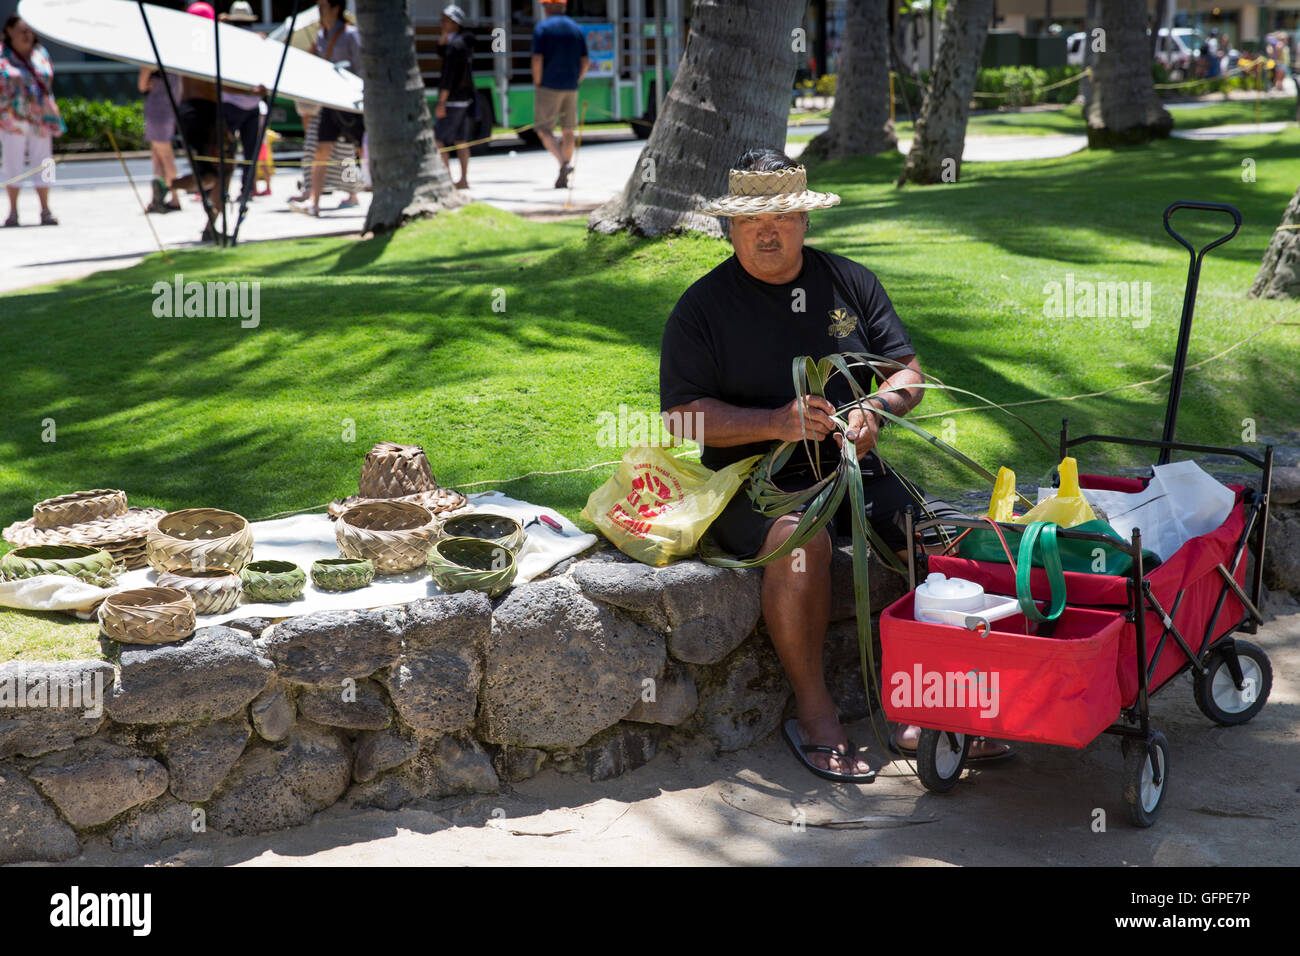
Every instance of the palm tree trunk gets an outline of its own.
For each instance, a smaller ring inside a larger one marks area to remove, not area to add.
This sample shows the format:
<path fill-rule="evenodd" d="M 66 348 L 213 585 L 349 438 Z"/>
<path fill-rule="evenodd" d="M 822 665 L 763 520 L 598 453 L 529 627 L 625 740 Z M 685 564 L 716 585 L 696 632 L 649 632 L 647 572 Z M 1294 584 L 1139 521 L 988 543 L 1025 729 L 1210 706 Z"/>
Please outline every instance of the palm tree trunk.
<path fill-rule="evenodd" d="M 874 154 L 896 149 L 897 141 L 889 108 L 889 51 L 888 0 L 858 0 L 847 8 L 844 42 L 838 69 L 834 104 L 826 131 L 813 139 L 806 148 L 803 156 L 812 160 Z"/>
<path fill-rule="evenodd" d="M 975 84 L 981 55 L 993 10 L 993 0 L 949 0 L 945 14 L 932 79 L 915 126 L 915 137 L 898 183 L 930 184 L 955 181 L 959 178 L 969 107 Z"/>
<path fill-rule="evenodd" d="M 1281 226 L 1272 236 L 1261 263 L 1260 269 L 1249 291 L 1250 297 L 1278 298 L 1300 298 L 1300 189 L 1291 200 L 1283 216 Z"/>
<path fill-rule="evenodd" d="M 357 0 L 356 12 L 362 47 L 360 70 L 365 83 L 365 115 L 373 195 L 364 229 L 377 232 L 395 229 L 406 219 L 454 208 L 464 201 L 455 189 L 436 148 L 424 88 L 415 53 L 413 29 L 405 0 Z"/>
<path fill-rule="evenodd" d="M 784 147 L 795 65 L 793 31 L 799 27 L 806 3 L 800 0 L 696 0 L 684 55 L 648 141 L 622 193 L 592 212 L 588 228 L 608 234 L 626 229 L 647 237 L 685 229 L 720 236 L 717 219 L 694 212 L 700 200 L 725 193 L 730 165 L 750 147 Z"/>
<path fill-rule="evenodd" d="M 1131 0 L 1099 0 L 1099 25 L 1104 31 L 1106 50 L 1098 55 L 1094 71 L 1093 93 L 1086 110 L 1088 140 L 1091 148 L 1136 145 L 1169 135 L 1173 125 L 1173 119 L 1160 103 L 1153 86 L 1151 53 L 1146 40 L 1147 16 L 1145 3 L 1135 3 Z"/>

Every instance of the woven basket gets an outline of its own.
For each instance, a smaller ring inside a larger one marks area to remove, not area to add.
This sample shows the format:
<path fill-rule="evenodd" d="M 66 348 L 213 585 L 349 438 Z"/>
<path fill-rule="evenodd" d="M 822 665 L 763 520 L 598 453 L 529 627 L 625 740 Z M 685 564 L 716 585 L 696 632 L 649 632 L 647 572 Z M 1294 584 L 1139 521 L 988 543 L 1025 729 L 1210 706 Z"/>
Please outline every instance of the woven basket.
<path fill-rule="evenodd" d="M 157 582 L 159 586 L 176 588 L 189 594 L 193 600 L 198 614 L 219 614 L 231 610 L 238 605 L 242 590 L 242 581 L 239 573 L 227 568 L 212 568 L 204 569 L 184 568 L 173 572 L 160 572 Z"/>
<path fill-rule="evenodd" d="M 358 487 L 360 496 L 366 498 L 390 498 L 437 489 L 424 449 L 417 445 L 403 445 L 388 441 L 381 441 L 371 448 L 365 458 Z"/>
<path fill-rule="evenodd" d="M 510 587 L 517 573 L 514 555 L 509 549 L 479 538 L 457 537 L 437 540 L 430 551 L 428 561 L 432 578 L 443 592 L 452 593 L 468 590 L 483 591 L 494 598 Z"/>
<path fill-rule="evenodd" d="M 123 569 L 106 550 L 82 545 L 43 545 L 15 549 L 0 558 L 0 580 L 17 580 L 43 574 L 58 574 L 70 576 L 101 588 L 111 587 Z"/>
<path fill-rule="evenodd" d="M 297 565 L 291 562 L 275 560 L 263 560 L 250 563 L 241 573 L 245 603 L 284 603 L 292 601 L 301 596 L 307 580 L 306 573 Z"/>
<path fill-rule="evenodd" d="M 127 499 L 124 491 L 109 489 L 97 489 L 71 493 L 40 501 L 33 509 L 33 524 L 35 528 L 45 529 L 76 524 L 97 519 L 124 515 L 128 512 Z"/>
<path fill-rule="evenodd" d="M 367 586 L 373 581 L 375 570 L 373 562 L 369 560 L 346 558 L 316 560 L 313 564 L 310 571 L 311 580 L 316 588 L 327 591 L 348 591 Z"/>
<path fill-rule="evenodd" d="M 526 534 L 519 522 L 507 516 L 477 513 L 447 517 L 443 522 L 442 533 L 443 537 L 467 537 L 478 538 L 503 547 L 516 554 L 526 540 Z"/>
<path fill-rule="evenodd" d="M 113 640 L 130 644 L 155 645 L 179 641 L 191 635 L 195 628 L 195 603 L 188 593 L 175 588 L 159 587 L 147 587 L 116 592 L 109 595 L 101 605 L 98 614 L 99 623 L 104 634 Z"/>
<path fill-rule="evenodd" d="M 226 568 L 239 572 L 248 564 L 253 554 L 253 535 L 246 519 L 232 512 L 209 508 L 196 508 L 172 512 L 161 518 L 147 536 L 146 553 L 148 562 L 153 569 L 160 572 L 178 570 L 182 568 Z"/>
<path fill-rule="evenodd" d="M 438 523 L 425 508 L 410 503 L 391 501 L 362 504 L 346 511 L 335 525 L 337 546 L 344 557 L 372 560 L 377 574 L 397 574 L 423 567 L 427 559 L 431 542 L 438 533 Z"/>

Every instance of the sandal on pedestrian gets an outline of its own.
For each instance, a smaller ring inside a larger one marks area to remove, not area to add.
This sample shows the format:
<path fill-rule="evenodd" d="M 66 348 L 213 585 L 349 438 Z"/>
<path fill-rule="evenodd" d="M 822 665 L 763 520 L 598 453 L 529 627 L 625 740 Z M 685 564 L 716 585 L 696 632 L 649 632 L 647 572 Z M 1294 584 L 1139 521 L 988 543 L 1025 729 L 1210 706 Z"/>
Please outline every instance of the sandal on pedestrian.
<path fill-rule="evenodd" d="M 18 216 L 16 210 L 11 212 L 4 222 L 4 227 L 17 227 L 19 224 Z"/>
<path fill-rule="evenodd" d="M 870 771 L 864 774 L 834 771 L 818 767 L 811 762 L 808 755 L 812 753 L 823 753 L 836 757 L 845 762 L 857 760 L 858 749 L 850 739 L 847 743 L 847 747 L 843 750 L 822 745 L 804 744 L 797 719 L 791 718 L 782 725 L 782 736 L 794 754 L 808 770 L 818 777 L 836 782 L 864 784 L 872 782 L 875 778 L 875 771 Z"/>
<path fill-rule="evenodd" d="M 41 211 L 40 222 L 42 226 L 55 226 L 59 225 L 59 220 L 48 210 Z"/>

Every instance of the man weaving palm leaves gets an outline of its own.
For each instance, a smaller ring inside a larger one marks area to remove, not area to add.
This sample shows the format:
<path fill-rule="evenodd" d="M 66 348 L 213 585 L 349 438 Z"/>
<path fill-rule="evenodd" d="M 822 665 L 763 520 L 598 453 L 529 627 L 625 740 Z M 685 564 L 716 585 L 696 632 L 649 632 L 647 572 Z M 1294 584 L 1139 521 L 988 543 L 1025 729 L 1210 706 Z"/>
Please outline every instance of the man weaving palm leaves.
<path fill-rule="evenodd" d="M 660 374 L 661 410 L 669 422 L 696 421 L 700 430 L 703 464 L 715 471 L 748 456 L 767 453 L 773 441 L 801 442 L 806 436 L 823 472 L 840 457 L 843 438 L 830 417 L 854 398 L 848 383 L 836 377 L 823 396 L 796 397 L 790 371 L 794 357 L 863 351 L 894 361 L 882 394 L 847 412 L 848 436 L 860 460 L 868 520 L 887 547 L 905 554 L 904 514 L 911 503 L 926 517 L 958 513 L 949 506 L 926 495 L 882 462 L 873 450 L 885 417 L 871 412 L 872 403 L 899 417 L 920 403 L 923 379 L 913 346 L 886 293 L 873 273 L 848 259 L 804 246 L 809 211 L 838 204 L 837 195 L 807 191 L 805 170 L 777 150 L 749 150 L 730 171 L 730 193 L 701 207 L 702 212 L 721 217 L 735 254 L 690 287 L 676 303 L 663 335 Z M 823 644 L 830 613 L 831 536 L 825 527 L 800 550 L 764 565 L 761 612 L 795 694 L 797 718 L 782 728 L 788 744 L 814 774 L 838 781 L 867 782 L 873 773 L 846 738 L 822 671 Z M 770 555 L 791 537 L 800 515 L 766 517 L 742 493 L 735 496 L 709 529 L 718 546 L 739 558 Z M 800 445 L 775 478 L 782 490 L 808 488 L 817 481 L 810 458 Z M 892 745 L 914 752 L 919 728 L 899 728 Z M 971 747 L 972 758 L 1004 755 L 1007 747 L 982 740 Z M 849 528 L 848 496 L 832 521 L 842 534 Z M 870 370 L 858 370 L 863 389 L 871 392 Z"/>

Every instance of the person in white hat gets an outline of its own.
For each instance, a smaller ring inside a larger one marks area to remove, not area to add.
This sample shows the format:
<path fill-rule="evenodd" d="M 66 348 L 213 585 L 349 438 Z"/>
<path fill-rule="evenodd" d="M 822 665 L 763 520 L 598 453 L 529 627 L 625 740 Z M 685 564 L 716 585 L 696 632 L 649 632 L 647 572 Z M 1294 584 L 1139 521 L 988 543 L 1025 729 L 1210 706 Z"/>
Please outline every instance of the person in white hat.
<path fill-rule="evenodd" d="M 441 20 L 441 42 L 439 53 L 442 60 L 438 99 L 435 109 L 434 135 L 440 149 L 455 145 L 460 164 L 461 176 L 454 184 L 457 189 L 468 189 L 469 146 L 471 121 L 476 115 L 472 67 L 472 38 L 464 29 L 466 14 L 459 6 L 452 4 L 443 9 Z M 442 150 L 440 154 L 450 173 L 450 157 L 448 152 Z"/>
<path fill-rule="evenodd" d="M 806 423 L 822 463 L 839 459 L 842 439 L 829 416 L 854 399 L 849 385 L 837 376 L 826 395 L 796 398 L 790 368 L 795 357 L 865 351 L 894 361 L 883 385 L 892 389 L 873 404 L 902 416 L 921 401 L 923 376 L 910 338 L 877 276 L 857 262 L 804 245 L 810 212 L 838 205 L 838 195 L 808 190 L 806 169 L 773 148 L 745 152 L 729 172 L 729 193 L 699 206 L 699 214 L 720 217 L 735 254 L 689 287 L 670 314 L 662 339 L 660 377 L 661 409 L 669 423 L 689 423 L 702 448 L 702 463 L 715 471 L 748 456 L 766 453 L 776 441 L 801 441 Z M 764 565 L 761 612 L 796 696 L 796 716 L 782 730 L 795 755 L 816 775 L 844 782 L 865 783 L 873 772 L 846 737 L 823 673 L 823 645 L 830 614 L 832 538 L 825 528 L 798 553 Z M 856 443 L 870 523 L 889 548 L 904 550 L 903 520 L 907 504 L 937 516 L 958 513 L 950 506 L 929 497 L 882 462 L 873 451 L 884 417 L 859 408 L 849 411 L 847 438 Z M 710 527 L 709 534 L 724 551 L 746 559 L 774 551 L 789 538 L 800 516 L 764 517 L 744 494 L 737 494 Z M 776 478 L 783 491 L 806 488 L 815 483 L 807 453 L 799 446 Z M 832 525 L 842 534 L 849 531 L 848 496 Z M 872 391 L 871 373 L 861 369 L 860 385 Z M 896 743 L 909 744 L 907 731 Z"/>

